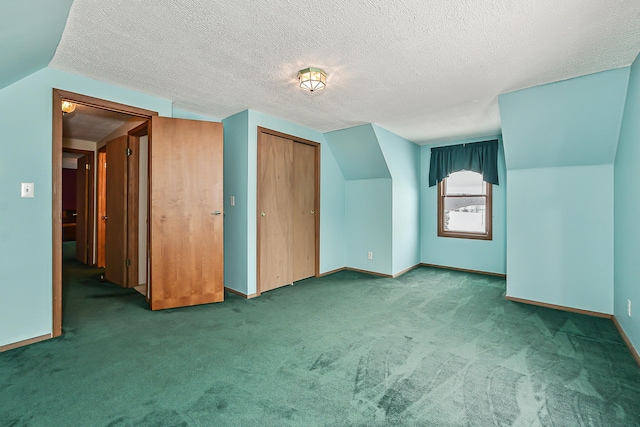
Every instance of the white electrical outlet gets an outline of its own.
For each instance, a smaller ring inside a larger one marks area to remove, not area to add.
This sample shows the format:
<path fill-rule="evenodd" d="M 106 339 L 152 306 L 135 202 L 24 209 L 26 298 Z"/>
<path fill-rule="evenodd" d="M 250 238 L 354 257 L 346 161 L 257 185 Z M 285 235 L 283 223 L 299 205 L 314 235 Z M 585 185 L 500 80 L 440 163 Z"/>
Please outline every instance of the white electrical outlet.
<path fill-rule="evenodd" d="M 631 317 L 631 301 L 632 300 L 628 299 L 627 310 L 628 317 Z"/>
<path fill-rule="evenodd" d="M 235 205 L 235 196 L 230 196 L 230 206 L 234 207 Z"/>
<path fill-rule="evenodd" d="M 367 258 L 369 259 L 367 260 L 372 260 L 373 258 L 373 252 L 368 252 Z"/>

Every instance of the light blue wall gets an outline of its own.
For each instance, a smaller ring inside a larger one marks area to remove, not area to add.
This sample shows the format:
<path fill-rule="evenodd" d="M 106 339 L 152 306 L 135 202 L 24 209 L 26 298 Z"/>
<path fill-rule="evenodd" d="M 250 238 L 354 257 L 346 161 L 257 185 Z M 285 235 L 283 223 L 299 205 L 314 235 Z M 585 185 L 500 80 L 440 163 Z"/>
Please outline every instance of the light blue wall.
<path fill-rule="evenodd" d="M 223 120 L 224 133 L 224 233 L 225 257 L 224 261 L 225 275 L 225 286 L 247 295 L 248 266 L 247 251 L 249 240 L 247 232 L 248 204 L 248 151 L 248 109 Z M 231 196 L 235 197 L 235 207 L 230 205 Z"/>
<path fill-rule="evenodd" d="M 325 137 L 335 155 L 341 171 L 346 180 L 345 205 L 346 267 L 390 275 L 394 275 L 414 266 L 420 262 L 420 154 L 419 146 L 385 129 L 373 124 L 368 124 L 326 133 Z M 373 252 L 373 260 L 367 260 L 367 252 Z"/>
<path fill-rule="evenodd" d="M 631 67 L 630 78 L 626 103 L 615 164 L 614 188 L 615 192 L 614 211 L 615 230 L 614 241 L 615 266 L 614 281 L 614 315 L 637 351 L 640 351 L 640 230 L 639 222 L 640 200 L 640 55 Z M 627 316 L 627 299 L 632 300 L 632 317 Z"/>
<path fill-rule="evenodd" d="M 600 165 L 534 169 L 509 171 L 507 177 L 509 185 L 507 198 L 508 218 L 507 295 L 512 297 L 609 314 L 613 311 L 613 165 Z"/>
<path fill-rule="evenodd" d="M 429 187 L 428 182 L 431 152 L 431 146 L 423 146 L 421 150 L 422 162 L 421 236 L 421 262 L 424 263 L 501 274 L 506 274 L 506 205 L 507 189 L 510 184 L 506 178 L 506 172 L 503 147 L 500 137 L 491 137 L 473 140 L 466 140 L 444 145 L 450 145 L 494 139 L 499 139 L 498 166 L 499 185 L 492 188 L 493 203 L 492 208 L 492 241 L 441 237 L 437 236 L 437 186 Z"/>
<path fill-rule="evenodd" d="M 320 197 L 320 273 L 327 272 L 343 267 L 345 242 L 344 229 L 344 180 L 330 147 L 326 144 L 323 134 L 308 128 L 254 111 L 249 110 L 222 121 L 226 125 L 225 149 L 227 153 L 224 160 L 230 163 L 225 168 L 225 192 L 226 204 L 233 191 L 236 198 L 236 208 L 233 212 L 237 217 L 234 222 L 225 227 L 225 241 L 237 238 L 241 240 L 246 237 L 246 249 L 240 246 L 229 248 L 232 252 L 225 251 L 225 256 L 229 258 L 229 269 L 225 274 L 226 286 L 248 295 L 256 294 L 256 264 L 257 250 L 256 246 L 257 226 L 257 144 L 258 126 L 317 142 L 321 144 Z M 231 171 L 232 165 L 239 165 L 237 171 Z M 246 122 L 246 140 L 244 131 Z M 239 271 L 244 268 L 244 272 Z"/>
<path fill-rule="evenodd" d="M 35 72 L 48 65 L 54 54 L 62 35 L 73 0 L 31 0 L 27 1 L 5 0 L 0 3 L 0 56 L 1 60 L 0 73 L 0 89 L 5 87 Z"/>
<path fill-rule="evenodd" d="M 346 182 L 344 178 L 329 144 L 325 143 L 321 148 L 322 153 L 321 164 L 321 187 L 320 191 L 321 215 L 320 239 L 321 243 L 320 264 L 320 273 L 326 273 L 344 267 L 346 263 L 346 239 L 345 226 L 346 204 Z"/>
<path fill-rule="evenodd" d="M 390 178 L 381 178 L 377 179 L 347 180 L 346 185 L 345 197 L 346 203 L 346 266 L 357 269 L 389 275 L 393 275 L 392 264 L 392 182 Z M 373 252 L 373 259 L 369 261 L 367 257 L 368 252 Z"/>
<path fill-rule="evenodd" d="M 397 274 L 420 263 L 420 173 L 421 169 L 420 158 L 421 150 L 419 146 L 387 130 L 376 125 L 372 125 L 376 137 L 392 178 L 392 274 Z"/>
<path fill-rule="evenodd" d="M 507 258 L 507 294 L 512 297 L 605 313 L 613 313 L 613 162 L 616 154 L 630 69 L 621 68 L 506 94 L 499 96 L 508 181 L 507 210 L 508 223 Z"/>
<path fill-rule="evenodd" d="M 500 95 L 499 99 L 507 169 L 521 169 L 584 165 L 612 164 L 615 156 L 629 75 L 629 67 L 589 75 Z"/>
<path fill-rule="evenodd" d="M 368 124 L 326 133 L 325 137 L 335 154 L 342 173 L 346 180 L 345 201 L 345 244 L 346 252 L 345 267 L 389 275 L 394 275 L 419 263 L 419 187 L 420 167 L 418 146 L 376 125 Z M 373 260 L 367 260 L 368 252 L 373 252 Z"/>
<path fill-rule="evenodd" d="M 155 111 L 164 116 L 171 116 L 171 101 L 165 100 L 63 72 L 47 68 L 39 71 L 0 90 L 0 132 L 3 142 L 0 164 L 0 295 L 0 342 L 0 346 L 51 333 L 52 329 L 52 151 L 52 87 Z M 35 182 L 35 199 L 20 199 L 20 182 Z"/>

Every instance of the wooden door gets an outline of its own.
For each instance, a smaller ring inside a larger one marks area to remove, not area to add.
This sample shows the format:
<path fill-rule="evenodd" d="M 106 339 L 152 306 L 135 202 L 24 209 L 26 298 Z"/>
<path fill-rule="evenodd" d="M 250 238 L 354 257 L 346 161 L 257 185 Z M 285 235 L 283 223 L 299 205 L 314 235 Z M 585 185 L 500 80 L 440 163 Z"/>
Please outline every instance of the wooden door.
<path fill-rule="evenodd" d="M 293 201 L 291 195 L 292 191 L 293 171 L 291 167 L 294 153 L 294 144 L 292 140 L 269 134 L 262 133 L 258 145 L 258 267 L 259 292 L 263 292 L 292 283 L 294 279 L 293 265 L 291 261 L 294 248 L 292 239 L 293 233 Z"/>
<path fill-rule="evenodd" d="M 316 203 L 317 147 L 301 143 L 293 143 L 293 188 L 292 192 L 293 210 L 293 234 L 292 241 L 293 247 L 292 251 L 293 259 L 293 281 L 301 280 L 316 275 L 316 228 L 317 208 Z"/>
<path fill-rule="evenodd" d="M 127 223 L 127 159 L 128 137 L 123 136 L 107 142 L 106 149 L 107 164 L 106 175 L 106 210 L 105 233 L 105 279 L 122 287 L 128 287 L 126 266 L 127 260 Z"/>
<path fill-rule="evenodd" d="M 257 259 L 258 293 L 263 292 L 295 282 L 316 275 L 318 271 L 319 187 L 319 144 L 265 129 L 259 129 L 258 148 L 258 255 Z"/>
<path fill-rule="evenodd" d="M 222 123 L 153 117 L 149 134 L 150 146 L 149 220 L 150 224 L 150 272 L 149 299 L 152 310 L 195 305 L 222 301 L 224 297 L 223 222 L 223 129 Z"/>
<path fill-rule="evenodd" d="M 105 256 L 106 216 L 106 165 L 107 161 L 106 154 L 106 146 L 98 150 L 97 177 L 97 213 L 96 218 L 97 226 L 96 249 L 96 266 L 100 268 L 104 268 L 106 264 Z"/>
<path fill-rule="evenodd" d="M 88 164 L 87 155 L 80 157 L 77 161 L 76 186 L 76 259 L 84 264 L 88 263 L 89 259 L 88 255 L 89 247 L 87 239 L 87 225 L 88 189 L 88 184 L 87 180 L 89 171 L 87 170 Z"/>

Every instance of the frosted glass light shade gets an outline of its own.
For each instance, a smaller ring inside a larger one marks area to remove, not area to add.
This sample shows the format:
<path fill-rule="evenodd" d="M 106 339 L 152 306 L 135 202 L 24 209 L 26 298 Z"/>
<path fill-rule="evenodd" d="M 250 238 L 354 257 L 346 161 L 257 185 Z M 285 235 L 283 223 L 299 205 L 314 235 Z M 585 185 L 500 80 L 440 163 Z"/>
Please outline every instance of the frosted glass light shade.
<path fill-rule="evenodd" d="M 298 72 L 298 76 L 301 88 L 306 89 L 312 92 L 315 91 L 324 89 L 326 85 L 326 73 L 322 69 L 316 68 L 306 68 Z"/>

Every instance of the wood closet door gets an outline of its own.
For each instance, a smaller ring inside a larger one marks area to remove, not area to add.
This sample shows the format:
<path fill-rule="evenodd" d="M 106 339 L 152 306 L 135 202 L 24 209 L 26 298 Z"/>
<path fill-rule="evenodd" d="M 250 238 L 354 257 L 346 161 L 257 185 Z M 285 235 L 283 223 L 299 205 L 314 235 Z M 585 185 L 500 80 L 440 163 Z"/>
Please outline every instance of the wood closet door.
<path fill-rule="evenodd" d="M 315 275 L 317 270 L 318 190 L 318 146 L 299 142 L 282 136 L 261 132 L 259 137 L 258 152 L 258 291 L 263 292 L 289 284 Z"/>
<path fill-rule="evenodd" d="M 293 191 L 292 195 L 294 210 L 293 215 L 293 281 L 301 280 L 315 275 L 316 269 L 316 210 L 316 161 L 317 147 L 300 143 L 293 143 Z"/>
<path fill-rule="evenodd" d="M 222 301 L 224 297 L 223 228 L 223 127 L 222 123 L 153 117 L 149 134 L 150 158 L 150 208 L 149 212 L 150 232 L 150 268 L 149 301 L 152 310 L 195 305 Z"/>
<path fill-rule="evenodd" d="M 259 291 L 263 292 L 292 283 L 294 275 L 292 259 L 293 255 L 293 216 L 294 209 L 292 197 L 293 163 L 294 144 L 291 140 L 263 133 L 260 138 L 258 157 L 259 161 L 258 172 L 258 238 L 259 252 L 258 267 Z"/>

